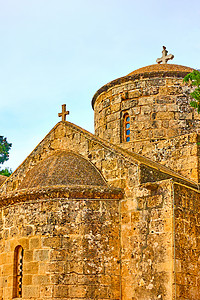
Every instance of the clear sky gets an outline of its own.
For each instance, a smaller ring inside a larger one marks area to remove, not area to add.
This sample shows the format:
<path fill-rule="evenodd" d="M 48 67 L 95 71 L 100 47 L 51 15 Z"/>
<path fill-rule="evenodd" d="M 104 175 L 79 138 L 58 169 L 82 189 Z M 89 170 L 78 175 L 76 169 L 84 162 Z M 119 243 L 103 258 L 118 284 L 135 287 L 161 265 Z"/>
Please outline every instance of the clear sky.
<path fill-rule="evenodd" d="M 68 120 L 93 133 L 93 111 L 91 107 L 91 100 L 96 90 L 111 80 L 126 75 L 135 69 L 155 63 L 156 59 L 161 56 L 162 46 L 166 46 L 168 51 L 175 56 L 173 63 L 196 68 L 200 68 L 200 0 L 171 0 L 167 1 L 151 0 L 136 1 L 132 0 L 0 0 L 0 135 L 6 136 L 9 142 L 13 144 L 9 159 L 2 167 L 10 167 L 14 170 L 26 157 L 59 120 L 58 114 L 61 110 L 61 105 L 65 103 L 70 113 Z"/>

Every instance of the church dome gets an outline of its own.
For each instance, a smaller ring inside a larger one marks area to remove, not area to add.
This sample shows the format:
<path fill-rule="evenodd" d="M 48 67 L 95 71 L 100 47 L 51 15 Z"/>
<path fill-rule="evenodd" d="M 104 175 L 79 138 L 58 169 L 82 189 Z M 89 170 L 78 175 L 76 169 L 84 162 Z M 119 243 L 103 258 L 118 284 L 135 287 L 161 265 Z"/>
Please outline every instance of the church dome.
<path fill-rule="evenodd" d="M 184 73 L 184 77 L 185 75 L 185 73 L 189 73 L 193 71 L 193 69 L 192 68 L 180 65 L 172 64 L 155 64 L 147 66 L 146 66 L 133 71 L 126 76 L 130 76 L 138 74 L 143 75 L 141 74 L 149 73 L 147 74 L 151 75 L 151 73 L 168 73 L 168 72 L 176 74 Z"/>
<path fill-rule="evenodd" d="M 194 114 L 193 109 L 190 105 L 192 88 L 183 82 L 185 76 L 195 69 L 181 65 L 162 63 L 158 63 L 137 69 L 125 76 L 114 80 L 101 87 L 94 95 L 92 101 L 92 106 L 94 110 L 95 122 L 95 134 L 99 137 L 125 148 L 136 152 L 141 150 L 145 143 L 151 143 L 159 140 L 171 138 L 189 133 L 200 131 L 200 119 Z M 157 61 L 161 61 L 160 57 Z M 163 51 L 167 52 L 165 48 Z"/>
<path fill-rule="evenodd" d="M 30 170 L 29 170 L 19 186 L 18 189 L 27 189 L 43 187 L 58 186 L 84 185 L 95 186 L 107 186 L 105 181 L 97 169 L 88 161 L 81 156 L 73 152 L 69 151 L 58 151 L 52 155 L 41 161 Z"/>
<path fill-rule="evenodd" d="M 152 64 L 154 65 L 149 65 L 135 70 L 125 76 L 115 79 L 101 87 L 94 95 L 91 103 L 94 110 L 95 103 L 98 97 L 103 93 L 105 93 L 115 87 L 118 86 L 126 84 L 131 81 L 139 80 L 142 78 L 147 78 L 147 79 L 159 77 L 160 78 L 173 77 L 179 78 L 183 78 L 189 73 L 193 71 L 195 69 L 186 66 L 171 64 Z"/>

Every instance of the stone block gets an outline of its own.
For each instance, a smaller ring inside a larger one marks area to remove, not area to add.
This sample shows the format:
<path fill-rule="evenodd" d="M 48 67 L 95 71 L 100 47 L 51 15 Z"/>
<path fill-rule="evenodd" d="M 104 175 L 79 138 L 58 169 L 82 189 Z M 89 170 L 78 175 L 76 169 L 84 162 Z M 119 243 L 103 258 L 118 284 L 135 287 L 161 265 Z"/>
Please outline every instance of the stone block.
<path fill-rule="evenodd" d="M 39 294 L 40 292 L 39 287 L 30 285 L 30 286 L 27 285 L 23 287 L 22 291 L 22 295 L 23 299 L 29 299 L 33 298 L 35 299 L 39 299 Z"/>
<path fill-rule="evenodd" d="M 137 103 L 137 100 L 135 99 L 132 100 L 128 99 L 121 102 L 121 109 L 122 111 L 127 110 L 131 108 L 132 108 L 136 107 Z"/>
<path fill-rule="evenodd" d="M 24 273 L 28 275 L 30 274 L 34 274 L 32 275 L 37 274 L 38 274 L 38 262 L 24 262 L 23 266 L 24 272 Z"/>
<path fill-rule="evenodd" d="M 117 103 L 112 105 L 111 104 L 111 109 L 112 113 L 117 112 L 121 110 L 121 103 Z"/>
<path fill-rule="evenodd" d="M 41 238 L 39 237 L 32 237 L 31 239 L 30 237 L 29 244 L 29 248 L 31 249 L 35 249 L 40 248 L 41 242 Z"/>
<path fill-rule="evenodd" d="M 33 261 L 33 251 L 31 250 L 25 250 L 24 253 L 24 261 L 27 262 Z"/>
<path fill-rule="evenodd" d="M 157 112 L 156 115 L 156 119 L 165 120 L 169 120 L 174 119 L 174 113 L 172 112 Z"/>
<path fill-rule="evenodd" d="M 36 249 L 38 250 L 34 250 L 33 253 L 33 260 L 36 261 L 48 261 L 49 259 L 49 250 L 43 249 Z"/>
<path fill-rule="evenodd" d="M 57 298 L 68 298 L 69 294 L 69 286 L 65 285 L 58 285 L 54 287 L 54 297 Z"/>
<path fill-rule="evenodd" d="M 34 286 L 43 285 L 48 285 L 50 282 L 50 275 L 49 277 L 46 273 L 45 275 L 33 275 L 32 280 L 32 282 Z"/>
<path fill-rule="evenodd" d="M 79 274 L 83 274 L 83 272 L 84 262 L 82 261 L 68 261 L 65 267 L 66 274 L 74 273 Z"/>
<path fill-rule="evenodd" d="M 85 298 L 86 294 L 86 291 L 87 287 L 83 285 L 70 285 L 69 288 L 69 297 L 72 298 Z"/>
<path fill-rule="evenodd" d="M 40 289 L 40 298 L 41 300 L 45 299 L 49 300 L 52 299 L 53 295 L 53 286 L 41 286 Z"/>
<path fill-rule="evenodd" d="M 42 275 L 46 274 L 48 265 L 49 264 L 45 261 L 41 262 L 39 262 L 39 267 L 38 274 Z"/>
<path fill-rule="evenodd" d="M 66 131 L 65 127 L 57 127 L 54 132 L 54 136 L 56 140 L 57 139 L 65 136 L 66 135 Z"/>
<path fill-rule="evenodd" d="M 32 285 L 32 277 L 34 276 L 30 275 L 23 274 L 23 283 L 24 287 L 26 285 Z"/>
<path fill-rule="evenodd" d="M 64 272 L 64 268 L 65 264 L 62 262 L 51 262 L 47 264 L 47 272 L 50 273 L 62 273 Z"/>
<path fill-rule="evenodd" d="M 42 238 L 42 245 L 43 247 L 58 248 L 60 247 L 61 243 L 60 237 L 46 237 Z"/>
<path fill-rule="evenodd" d="M 150 114 L 152 110 L 151 106 L 142 106 L 141 109 L 141 114 L 144 115 L 142 114 L 146 115 L 144 114 Z"/>
<path fill-rule="evenodd" d="M 13 264 L 4 264 L 2 269 L 2 273 L 4 277 L 5 276 L 9 275 L 13 273 Z"/>
<path fill-rule="evenodd" d="M 138 89 L 138 90 L 129 91 L 128 93 L 128 97 L 131 98 L 136 98 L 140 97 L 142 93 L 141 94 L 141 90 Z"/>
<path fill-rule="evenodd" d="M 135 212 L 131 212 L 131 223 L 135 223 L 134 224 L 140 220 L 140 212 L 134 211 Z"/>
<path fill-rule="evenodd" d="M 138 196 L 137 201 L 137 209 L 140 210 L 147 208 L 146 207 L 146 199 L 142 197 L 140 199 Z"/>
<path fill-rule="evenodd" d="M 142 106 L 146 105 L 144 106 L 149 105 L 150 105 L 154 103 L 154 97 L 140 97 L 138 100 L 138 105 Z"/>
<path fill-rule="evenodd" d="M 60 261 L 65 260 L 66 256 L 66 250 L 62 249 L 62 250 L 61 250 L 54 249 L 50 250 L 50 260 L 55 261 L 53 260 L 57 261 Z"/>
<path fill-rule="evenodd" d="M 147 199 L 147 207 L 150 208 L 158 206 L 161 206 L 162 204 L 163 199 L 162 195 L 157 195 L 149 197 Z"/>
<path fill-rule="evenodd" d="M 12 287 L 5 287 L 4 290 L 3 295 L 3 299 L 12 299 L 12 294 L 13 290 Z"/>

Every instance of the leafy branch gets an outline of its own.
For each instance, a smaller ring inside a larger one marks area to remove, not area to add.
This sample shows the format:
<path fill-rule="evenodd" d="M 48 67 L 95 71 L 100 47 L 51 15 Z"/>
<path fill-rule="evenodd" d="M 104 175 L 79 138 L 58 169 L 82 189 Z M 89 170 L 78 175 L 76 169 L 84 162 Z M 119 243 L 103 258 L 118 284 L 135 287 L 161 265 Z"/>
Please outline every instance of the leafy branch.
<path fill-rule="evenodd" d="M 194 100 L 191 101 L 190 104 L 193 108 L 197 109 L 197 112 L 200 113 L 200 72 L 198 70 L 194 70 L 194 71 L 186 75 L 183 81 L 188 83 L 192 85 L 192 86 L 196 86 L 196 89 L 190 94 L 191 96 Z"/>
<path fill-rule="evenodd" d="M 9 159 L 9 151 L 12 146 L 12 144 L 7 142 L 7 141 L 6 137 L 0 136 L 0 164 L 2 164 Z M 12 170 L 8 168 L 5 168 L 0 170 L 0 174 L 6 176 L 10 176 L 12 172 Z"/>
<path fill-rule="evenodd" d="M 0 170 L 0 175 L 3 175 L 9 177 L 12 173 L 12 169 L 8 168 L 7 168 Z"/>

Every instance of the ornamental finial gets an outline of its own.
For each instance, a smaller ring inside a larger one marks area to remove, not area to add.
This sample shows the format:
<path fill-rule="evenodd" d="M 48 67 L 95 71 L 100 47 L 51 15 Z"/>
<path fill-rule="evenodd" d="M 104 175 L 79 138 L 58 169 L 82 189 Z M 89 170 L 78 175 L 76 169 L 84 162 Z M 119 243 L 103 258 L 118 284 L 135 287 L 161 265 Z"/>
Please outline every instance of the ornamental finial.
<path fill-rule="evenodd" d="M 58 113 L 58 116 L 61 117 L 62 117 L 62 121 L 66 121 L 66 116 L 69 115 L 69 111 L 66 111 L 66 104 L 63 104 L 62 107 L 62 113 Z"/>
<path fill-rule="evenodd" d="M 168 56 L 168 51 L 167 51 L 165 46 L 163 46 L 162 57 L 157 59 L 156 61 L 158 64 L 163 63 L 163 64 L 167 64 L 168 60 L 170 60 L 174 58 L 174 55 L 170 54 Z"/>

